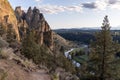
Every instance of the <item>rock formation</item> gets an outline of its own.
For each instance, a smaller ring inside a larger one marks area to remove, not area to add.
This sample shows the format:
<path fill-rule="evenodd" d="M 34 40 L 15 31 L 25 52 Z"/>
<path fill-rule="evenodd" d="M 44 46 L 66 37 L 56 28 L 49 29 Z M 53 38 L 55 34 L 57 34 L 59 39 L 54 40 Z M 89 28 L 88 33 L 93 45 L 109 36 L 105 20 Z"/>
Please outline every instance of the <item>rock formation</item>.
<path fill-rule="evenodd" d="M 52 32 L 53 34 L 52 30 L 51 30 L 49 25 L 45 19 L 42 13 L 40 13 L 40 11 L 35 7 L 32 9 L 30 6 L 26 13 L 22 10 L 21 9 L 20 5 L 19 7 L 16 7 L 15 12 L 18 22 L 18 25 L 21 38 L 21 40 L 26 33 L 26 29 L 33 30 L 35 31 L 37 38 L 37 43 L 41 44 L 40 45 L 44 44 L 48 46 L 52 51 L 53 48 L 53 36 Z"/>
<path fill-rule="evenodd" d="M 19 34 L 17 25 L 17 21 L 16 17 L 12 8 L 7 0 L 0 0 L 0 23 L 1 23 L 8 27 L 8 24 L 12 24 L 13 26 L 14 31 L 15 30 L 17 38 L 18 41 L 19 39 Z"/>

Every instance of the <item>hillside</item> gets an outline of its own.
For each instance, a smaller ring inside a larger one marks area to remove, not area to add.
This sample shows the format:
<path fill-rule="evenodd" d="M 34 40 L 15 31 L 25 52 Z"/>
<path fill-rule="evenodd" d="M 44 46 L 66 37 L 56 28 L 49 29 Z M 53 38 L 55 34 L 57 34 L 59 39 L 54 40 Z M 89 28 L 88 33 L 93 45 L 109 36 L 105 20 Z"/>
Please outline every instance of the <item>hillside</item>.
<path fill-rule="evenodd" d="M 8 47 L 8 43 L 4 40 L 1 38 L 0 39 L 0 80 L 29 80 L 27 79 L 32 80 L 37 80 L 41 79 L 44 80 L 48 79 L 46 80 L 51 80 L 51 76 L 47 73 L 47 71 L 44 67 L 42 68 L 41 66 L 41 69 L 31 61 L 24 57 L 24 56 L 17 52 L 18 53 L 14 53 L 14 50 L 12 48 Z M 38 74 L 42 74 L 42 76 L 40 75 Z"/>
<path fill-rule="evenodd" d="M 45 19 L 44 15 L 35 7 L 34 8 L 30 7 L 29 7 L 27 11 L 22 10 L 21 7 L 21 6 L 16 7 L 16 8 L 14 11 L 11 7 L 11 6 L 7 0 L 0 0 L 0 47 L 0 80 L 57 80 L 71 80 L 74 78 L 78 78 L 76 75 L 76 71 L 75 67 L 70 60 L 67 59 L 64 55 L 64 51 L 67 49 L 71 48 L 74 44 L 66 40 L 57 34 L 53 31 L 48 23 Z"/>
<path fill-rule="evenodd" d="M 30 70 L 25 68 L 27 67 L 22 67 L 25 65 L 21 65 L 17 64 L 17 62 L 13 60 L 10 60 L 0 59 L 0 66 L 1 64 L 0 69 L 0 73 L 1 77 L 0 75 L 0 80 L 4 80 L 2 79 L 9 80 L 40 80 L 38 79 L 47 80 L 51 80 L 51 76 L 47 73 L 45 69 L 36 70 L 32 71 L 28 71 Z"/>
<path fill-rule="evenodd" d="M 78 47 L 77 46 L 73 41 L 68 40 L 62 37 L 65 37 L 63 36 L 61 37 L 60 35 L 54 32 L 53 34 L 54 44 L 56 44 L 56 46 L 63 46 L 65 50 L 66 48 L 66 50 L 74 47 Z M 57 49 L 58 49 L 58 48 L 57 47 Z"/>
<path fill-rule="evenodd" d="M 55 31 L 55 32 L 67 40 L 77 42 L 84 44 L 90 44 L 90 41 L 93 40 L 94 41 L 95 40 L 95 36 L 94 36 L 96 32 L 100 32 L 100 29 L 87 29 L 89 30 L 85 29 L 87 30 L 81 29 L 58 29 L 53 31 Z M 111 30 L 111 34 L 112 36 L 114 41 L 118 41 L 120 44 L 120 30 Z"/>

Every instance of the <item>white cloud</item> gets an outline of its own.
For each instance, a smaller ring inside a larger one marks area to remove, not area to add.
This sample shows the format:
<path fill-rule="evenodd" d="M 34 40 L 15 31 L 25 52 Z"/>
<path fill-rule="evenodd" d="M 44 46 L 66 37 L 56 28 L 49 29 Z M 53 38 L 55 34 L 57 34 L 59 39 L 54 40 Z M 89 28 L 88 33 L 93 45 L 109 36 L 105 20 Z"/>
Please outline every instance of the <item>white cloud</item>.
<path fill-rule="evenodd" d="M 97 0 L 93 2 L 90 2 L 82 3 L 84 9 L 85 8 L 98 10 L 105 10 L 107 8 L 115 9 L 119 9 L 120 11 L 120 0 Z"/>
<path fill-rule="evenodd" d="M 112 9 L 116 9 L 120 10 L 120 4 L 116 4 L 111 6 Z"/>
<path fill-rule="evenodd" d="M 41 0 L 34 0 L 37 2 L 43 1 Z"/>
<path fill-rule="evenodd" d="M 82 6 L 67 6 L 69 7 L 64 7 L 65 10 L 70 11 L 82 12 Z"/>
<path fill-rule="evenodd" d="M 99 0 L 95 2 L 97 7 L 97 9 L 101 10 L 105 10 L 108 4 L 106 2 L 102 0 Z"/>
<path fill-rule="evenodd" d="M 100 11 L 101 10 L 106 10 L 107 8 L 114 9 L 119 9 L 120 11 L 120 0 L 96 0 L 92 2 L 88 2 L 82 3 L 79 5 L 64 6 L 52 5 L 51 4 L 43 5 L 40 4 L 38 7 L 38 10 L 39 8 L 41 12 L 44 13 L 51 14 L 55 14 L 63 12 L 82 12 L 84 8 L 86 8 Z M 36 0 L 34 1 L 40 2 L 43 0 Z"/>
<path fill-rule="evenodd" d="M 109 6 L 111 9 L 116 9 L 120 10 L 120 0 L 108 0 Z"/>
<path fill-rule="evenodd" d="M 51 5 L 39 5 L 38 7 L 42 13 L 55 14 L 62 12 L 69 11 L 82 12 L 82 7 L 80 6 L 65 6 Z"/>

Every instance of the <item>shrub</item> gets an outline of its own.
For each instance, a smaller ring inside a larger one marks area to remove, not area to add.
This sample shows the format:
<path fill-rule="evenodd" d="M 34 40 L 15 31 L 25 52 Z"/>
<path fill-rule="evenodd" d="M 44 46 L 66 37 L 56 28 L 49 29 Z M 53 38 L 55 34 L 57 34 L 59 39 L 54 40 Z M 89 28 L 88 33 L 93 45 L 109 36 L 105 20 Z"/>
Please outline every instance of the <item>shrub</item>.
<path fill-rule="evenodd" d="M 63 55 L 62 54 L 58 55 L 58 56 L 55 61 L 56 61 L 56 65 L 57 64 L 61 67 L 65 69 L 66 71 L 70 71 L 72 73 L 76 73 L 75 67 L 70 60 L 69 60 Z"/>
<path fill-rule="evenodd" d="M 53 74 L 52 76 L 53 80 L 59 80 L 59 74 Z"/>
<path fill-rule="evenodd" d="M 0 48 L 8 47 L 9 44 L 4 40 L 0 37 Z"/>
<path fill-rule="evenodd" d="M 8 73 L 7 72 L 3 72 L 0 77 L 0 80 L 6 80 L 6 79 L 8 75 Z"/>
<path fill-rule="evenodd" d="M 4 49 L 0 49 L 0 57 L 4 59 L 12 59 L 13 55 L 14 57 L 13 50 L 10 48 L 2 48 Z"/>
<path fill-rule="evenodd" d="M 21 51 L 23 55 L 29 59 L 32 59 L 34 63 L 39 64 L 41 65 L 42 63 L 42 65 L 47 67 L 50 71 L 50 72 L 55 70 L 57 67 L 61 67 L 66 69 L 66 71 L 71 71 L 73 74 L 75 71 L 75 69 L 71 62 L 67 59 L 65 57 L 63 54 L 61 54 L 57 56 L 56 57 L 56 53 L 52 54 L 51 53 L 48 48 L 44 45 L 40 45 L 35 42 L 35 34 L 33 32 L 29 32 L 26 37 L 23 41 L 22 43 L 22 47 Z"/>
<path fill-rule="evenodd" d="M 24 67 L 29 67 L 33 65 L 33 62 L 28 60 L 29 59 L 24 59 L 26 60 L 21 63 L 24 65 L 26 66 Z"/>

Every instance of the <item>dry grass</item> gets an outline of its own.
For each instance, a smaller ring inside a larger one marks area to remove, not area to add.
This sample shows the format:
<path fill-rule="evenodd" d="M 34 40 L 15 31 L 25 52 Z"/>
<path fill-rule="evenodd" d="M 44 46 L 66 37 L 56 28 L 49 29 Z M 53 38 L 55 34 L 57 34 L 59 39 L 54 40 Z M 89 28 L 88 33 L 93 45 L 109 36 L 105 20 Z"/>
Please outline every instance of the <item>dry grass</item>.
<path fill-rule="evenodd" d="M 56 73 L 52 75 L 52 79 L 55 80 L 59 80 L 59 74 L 56 74 Z"/>
<path fill-rule="evenodd" d="M 16 56 L 14 54 L 13 52 L 13 49 L 9 48 L 3 48 L 1 49 L 0 50 L 0 57 L 4 59 L 11 59 Z"/>
<path fill-rule="evenodd" d="M 24 59 L 26 60 L 22 60 L 21 63 L 23 65 L 27 68 L 34 68 L 35 66 L 35 65 L 32 60 Z"/>

